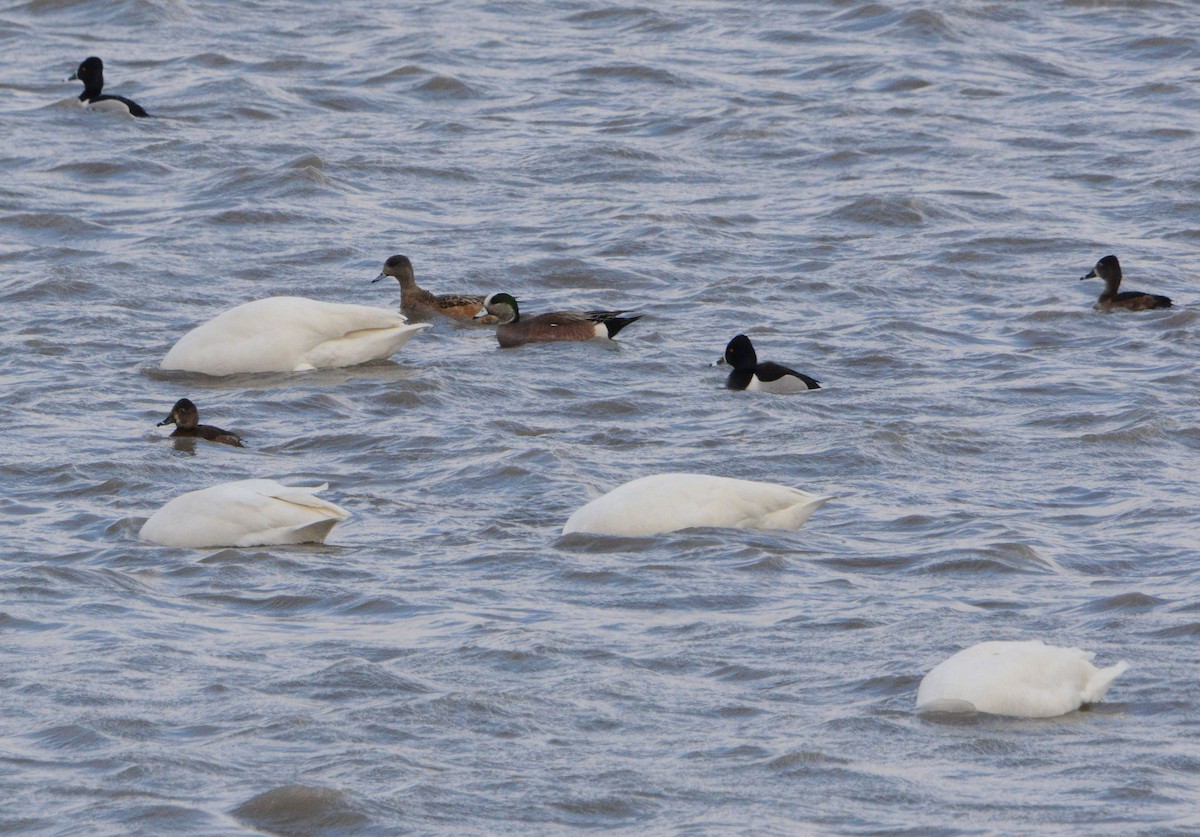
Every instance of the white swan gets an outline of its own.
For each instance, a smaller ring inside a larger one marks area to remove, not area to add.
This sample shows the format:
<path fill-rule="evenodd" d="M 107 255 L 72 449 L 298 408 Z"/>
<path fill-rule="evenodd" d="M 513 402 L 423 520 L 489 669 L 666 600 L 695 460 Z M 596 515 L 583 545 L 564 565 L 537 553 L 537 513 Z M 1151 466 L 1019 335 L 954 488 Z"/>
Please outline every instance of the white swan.
<path fill-rule="evenodd" d="M 160 365 L 162 369 L 195 372 L 212 375 L 227 375 L 241 373 L 305 371 L 318 368 L 344 367 L 389 357 L 429 323 L 409 324 L 402 314 L 384 309 L 360 305 L 333 303 L 298 297 L 271 297 L 246 303 L 224 312 L 188 332 L 172 347 Z"/>
<path fill-rule="evenodd" d="M 1124 660 L 1101 670 L 1091 663 L 1094 653 L 1075 648 L 1047 646 L 1040 640 L 1025 641 L 989 641 L 961 650 L 932 669 L 921 682 L 917 696 L 917 708 L 923 711 L 976 712 L 1030 718 L 1052 717 L 1074 711 L 1082 705 L 1100 701 L 1114 680 L 1129 667 Z"/>
<path fill-rule="evenodd" d="M 576 510 L 567 520 L 562 531 L 563 535 L 577 532 L 608 535 L 643 536 L 696 527 L 715 527 L 769 529 L 799 529 L 817 508 L 832 499 L 782 485 L 690 473 L 666 473 L 633 480 Z"/>
<path fill-rule="evenodd" d="M 306 487 L 285 486 L 271 479 L 251 479 L 221 484 L 183 494 L 171 500 L 149 517 L 139 532 L 139 538 L 165 546 L 198 548 L 217 547 L 234 547 L 323 542 L 333 525 L 351 516 L 346 510 L 314 495 L 328 486 Z"/>

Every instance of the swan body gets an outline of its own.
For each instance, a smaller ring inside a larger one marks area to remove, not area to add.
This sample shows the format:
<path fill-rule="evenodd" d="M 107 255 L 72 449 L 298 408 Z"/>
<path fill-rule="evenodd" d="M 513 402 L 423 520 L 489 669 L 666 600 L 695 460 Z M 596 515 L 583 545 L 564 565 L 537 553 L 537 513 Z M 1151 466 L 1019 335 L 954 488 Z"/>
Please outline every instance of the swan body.
<path fill-rule="evenodd" d="M 161 369 L 194 372 L 218 376 L 244 373 L 306 371 L 318 368 L 344 367 L 389 357 L 429 323 L 409 324 L 403 315 L 384 309 L 360 305 L 325 302 L 306 298 L 285 296 L 266 298 L 242 304 L 224 312 L 188 332 L 171 349 L 161 363 Z"/>
<path fill-rule="evenodd" d="M 697 527 L 772 529 L 800 529 L 815 510 L 831 499 L 783 485 L 690 473 L 668 473 L 643 477 L 624 484 L 578 509 L 567 520 L 562 531 L 564 535 L 576 532 L 609 535 L 644 536 Z"/>
<path fill-rule="evenodd" d="M 169 501 L 149 517 L 139 532 L 139 538 L 169 547 L 201 548 L 214 547 L 236 547 L 323 542 L 332 526 L 350 516 L 346 510 L 315 495 L 328 485 L 312 487 L 285 486 L 271 479 L 251 479 L 221 484 L 183 494 Z"/>
<path fill-rule="evenodd" d="M 1024 641 L 989 641 L 961 650 L 932 669 L 921 682 L 917 696 L 918 710 L 985 713 L 1028 718 L 1043 718 L 1061 715 L 1101 700 L 1114 680 L 1129 667 L 1125 660 L 1101 669 L 1092 664 L 1094 654 L 1080 649 L 1045 645 L 1041 640 Z"/>

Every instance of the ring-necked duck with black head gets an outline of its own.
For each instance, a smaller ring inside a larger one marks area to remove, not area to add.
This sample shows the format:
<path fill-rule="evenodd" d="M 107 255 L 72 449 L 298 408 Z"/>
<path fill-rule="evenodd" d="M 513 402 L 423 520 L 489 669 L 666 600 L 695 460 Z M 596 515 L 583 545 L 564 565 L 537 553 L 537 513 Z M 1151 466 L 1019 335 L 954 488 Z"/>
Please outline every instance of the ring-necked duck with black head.
<path fill-rule="evenodd" d="M 782 394 L 806 391 L 820 388 L 819 381 L 774 362 L 758 362 L 755 350 L 749 338 L 742 333 L 732 339 L 727 346 L 722 361 L 734 367 L 726 381 L 726 387 L 733 390 L 755 391 Z"/>
<path fill-rule="evenodd" d="M 501 348 L 515 347 L 531 343 L 612 339 L 627 325 L 641 318 L 640 313 L 625 317 L 626 311 L 564 311 L 545 313 L 522 319 L 516 299 L 508 293 L 493 293 L 484 300 L 484 309 L 476 316 L 482 318 L 486 314 L 496 317 L 499 323 L 496 334 Z"/>
<path fill-rule="evenodd" d="M 77 70 L 67 81 L 78 80 L 84 82 L 84 90 L 79 97 L 80 102 L 94 110 L 124 113 L 137 117 L 149 117 L 148 113 L 138 104 L 122 96 L 102 94 L 103 83 L 103 63 L 100 58 L 93 56 L 85 59 L 79 66 Z"/>
<path fill-rule="evenodd" d="M 1080 281 L 1099 277 L 1105 281 L 1105 289 L 1099 297 L 1094 308 L 1101 311 L 1110 311 L 1120 309 L 1138 311 L 1172 307 L 1172 300 L 1165 296 L 1132 291 L 1118 292 L 1122 277 L 1122 271 L 1116 255 L 1108 255 L 1099 260 L 1091 272 L 1081 277 Z"/>
<path fill-rule="evenodd" d="M 195 437 L 239 447 L 246 447 L 238 435 L 214 426 L 199 424 L 198 408 L 188 398 L 182 398 L 176 402 L 168 416 L 156 426 L 175 424 L 176 428 L 170 436 L 175 437 Z"/>

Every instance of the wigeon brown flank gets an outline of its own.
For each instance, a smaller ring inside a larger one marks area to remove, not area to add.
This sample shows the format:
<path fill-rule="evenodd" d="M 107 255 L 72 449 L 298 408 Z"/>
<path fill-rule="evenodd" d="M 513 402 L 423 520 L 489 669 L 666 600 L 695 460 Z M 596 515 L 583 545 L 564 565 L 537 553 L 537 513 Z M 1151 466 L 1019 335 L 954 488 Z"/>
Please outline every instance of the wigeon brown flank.
<path fill-rule="evenodd" d="M 176 427 L 170 436 L 184 438 L 189 437 L 198 438 L 239 447 L 246 447 L 238 435 L 214 426 L 199 424 L 198 408 L 188 398 L 182 398 L 175 403 L 167 417 L 156 425 L 161 426 L 175 423 Z"/>
<path fill-rule="evenodd" d="M 640 314 L 625 316 L 630 312 L 622 311 L 565 311 L 545 313 L 522 319 L 516 299 L 508 293 L 494 293 L 485 298 L 480 316 L 486 312 L 497 319 L 497 338 L 501 348 L 515 347 L 530 343 L 611 339 L 627 325 L 641 318 Z"/>
<path fill-rule="evenodd" d="M 1116 255 L 1108 255 L 1099 260 L 1091 272 L 1081 277 L 1080 281 L 1099 277 L 1105 281 L 1105 289 L 1098 298 L 1094 308 L 1100 311 L 1126 310 L 1139 311 L 1173 307 L 1171 299 L 1165 296 L 1133 291 L 1118 292 L 1122 277 L 1122 271 Z"/>
<path fill-rule="evenodd" d="M 397 254 L 390 257 L 385 261 L 382 271 L 372 282 L 377 282 L 389 276 L 397 279 L 401 289 L 401 311 L 406 315 L 419 318 L 427 318 L 434 315 L 443 315 L 462 322 L 474 322 L 478 324 L 491 324 L 496 321 L 491 318 L 475 318 L 485 299 L 482 295 L 447 294 L 435 295 L 417 285 L 411 261 L 406 256 Z"/>

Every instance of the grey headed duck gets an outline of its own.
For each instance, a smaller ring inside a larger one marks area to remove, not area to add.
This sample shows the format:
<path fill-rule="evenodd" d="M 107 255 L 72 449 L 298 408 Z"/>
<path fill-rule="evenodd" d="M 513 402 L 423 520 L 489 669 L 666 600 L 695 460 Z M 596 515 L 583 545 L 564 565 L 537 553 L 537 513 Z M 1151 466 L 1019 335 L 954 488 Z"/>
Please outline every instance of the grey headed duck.
<path fill-rule="evenodd" d="M 418 286 L 416 282 L 413 267 L 408 257 L 398 254 L 390 257 L 385 261 L 382 271 L 372 282 L 377 282 L 390 276 L 398 280 L 401 290 L 401 312 L 412 317 L 426 319 L 434 315 L 441 315 L 463 322 L 474 322 L 478 324 L 492 324 L 497 321 L 493 318 L 476 318 L 475 314 L 480 310 L 484 299 L 482 295 L 445 294 L 436 295 Z"/>

